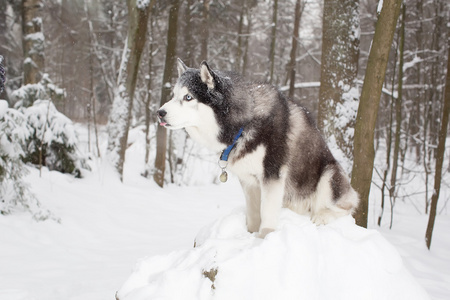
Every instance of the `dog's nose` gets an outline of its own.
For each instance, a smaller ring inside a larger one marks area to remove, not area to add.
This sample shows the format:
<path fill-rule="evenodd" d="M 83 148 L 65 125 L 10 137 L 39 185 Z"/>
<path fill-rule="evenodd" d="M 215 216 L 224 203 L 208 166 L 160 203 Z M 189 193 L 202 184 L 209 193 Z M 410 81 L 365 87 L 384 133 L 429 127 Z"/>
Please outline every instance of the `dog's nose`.
<path fill-rule="evenodd" d="M 159 118 L 164 118 L 162 117 L 166 116 L 167 113 L 168 112 L 162 109 L 161 109 L 157 111 L 157 114 Z"/>

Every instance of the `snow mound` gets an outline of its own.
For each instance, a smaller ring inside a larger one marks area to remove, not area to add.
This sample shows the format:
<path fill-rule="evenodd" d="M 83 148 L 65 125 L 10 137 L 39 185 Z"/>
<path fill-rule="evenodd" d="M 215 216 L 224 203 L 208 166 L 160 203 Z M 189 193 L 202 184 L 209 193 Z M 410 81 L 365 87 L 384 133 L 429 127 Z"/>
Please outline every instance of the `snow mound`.
<path fill-rule="evenodd" d="M 405 268 L 398 252 L 376 230 L 369 230 L 356 226 L 352 217 L 344 217 L 324 226 L 316 226 L 305 216 L 300 216 L 287 209 L 282 210 L 281 221 L 278 229 L 263 240 L 246 231 L 244 209 L 238 209 L 202 230 L 196 238 L 196 247 L 190 250 L 178 251 L 165 255 L 146 258 L 139 262 L 134 271 L 116 295 L 119 300 L 162 299 L 313 299 L 430 299 Z"/>

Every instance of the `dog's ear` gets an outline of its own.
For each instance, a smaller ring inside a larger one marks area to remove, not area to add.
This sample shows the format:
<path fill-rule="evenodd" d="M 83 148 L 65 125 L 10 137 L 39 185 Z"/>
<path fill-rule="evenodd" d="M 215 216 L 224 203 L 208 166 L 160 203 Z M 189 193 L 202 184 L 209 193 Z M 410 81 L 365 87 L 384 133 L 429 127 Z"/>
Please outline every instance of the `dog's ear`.
<path fill-rule="evenodd" d="M 179 77 L 186 71 L 187 67 L 184 63 L 179 57 L 177 60 L 177 65 L 178 75 Z"/>
<path fill-rule="evenodd" d="M 200 73 L 202 82 L 204 82 L 210 90 L 214 89 L 215 85 L 214 78 L 214 74 L 213 72 L 208 65 L 206 61 L 203 61 L 201 64 L 200 69 Z"/>

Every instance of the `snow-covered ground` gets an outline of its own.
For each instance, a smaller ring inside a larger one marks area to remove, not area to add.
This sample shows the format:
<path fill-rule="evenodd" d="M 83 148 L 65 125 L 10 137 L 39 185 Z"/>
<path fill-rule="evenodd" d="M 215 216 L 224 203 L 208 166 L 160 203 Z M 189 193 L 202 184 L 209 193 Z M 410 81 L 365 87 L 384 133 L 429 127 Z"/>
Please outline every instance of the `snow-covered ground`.
<path fill-rule="evenodd" d="M 326 226 L 316 227 L 305 218 L 284 210 L 279 230 L 267 236 L 266 240 L 257 239 L 245 231 L 243 210 L 244 200 L 237 180 L 233 177 L 228 183 L 217 185 L 179 186 L 171 185 L 163 189 L 138 174 L 142 171 L 142 144 L 136 143 L 128 149 L 124 183 L 120 182 L 108 163 L 96 158 L 91 161 L 92 171 L 86 171 L 81 179 L 43 169 L 41 177 L 38 170 L 32 168 L 27 180 L 44 207 L 51 210 L 61 221 L 35 222 L 26 212 L 0 217 L 0 300 L 111 300 L 119 289 L 121 299 L 141 299 L 140 296 L 157 295 L 145 299 L 210 299 L 211 295 L 220 299 L 236 299 L 236 292 L 244 299 L 286 299 L 299 295 L 307 299 L 342 299 L 347 294 L 350 300 L 355 295 L 366 295 L 368 300 L 391 296 L 395 299 L 401 299 L 398 293 L 404 290 L 405 299 L 424 299 L 422 286 L 432 299 L 450 299 L 450 217 L 445 209 L 437 216 L 431 251 L 426 250 L 424 239 L 427 217 L 421 214 L 407 201 L 395 205 L 395 222 L 392 230 L 388 230 L 387 213 L 382 227 L 378 228 L 374 222 L 377 204 L 373 204 L 369 223 L 373 230 L 359 229 L 348 217 Z M 218 271 L 214 283 L 206 277 L 214 273 L 214 268 Z M 239 283 L 232 289 L 223 289 L 234 280 Z M 271 294 L 277 289 L 279 298 Z M 295 290 L 296 284 L 304 290 Z M 301 282 L 292 281 L 301 277 Z"/>

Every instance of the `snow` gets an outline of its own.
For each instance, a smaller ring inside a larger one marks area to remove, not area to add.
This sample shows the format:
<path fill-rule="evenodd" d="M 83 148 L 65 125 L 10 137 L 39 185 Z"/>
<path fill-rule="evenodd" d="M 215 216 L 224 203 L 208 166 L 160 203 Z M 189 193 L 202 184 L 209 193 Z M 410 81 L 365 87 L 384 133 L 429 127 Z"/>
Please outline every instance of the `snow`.
<path fill-rule="evenodd" d="M 421 299 L 427 299 L 421 285 L 433 299 L 449 299 L 450 265 L 450 219 L 445 209 L 437 218 L 431 251 L 427 250 L 423 239 L 427 215 L 417 216 L 413 207 L 406 202 L 399 201 L 395 208 L 396 212 L 394 229 L 389 231 L 384 225 L 378 230 L 357 228 L 350 217 L 340 219 L 329 225 L 316 227 L 305 217 L 283 210 L 279 229 L 262 240 L 246 232 L 243 195 L 236 178 L 230 176 L 228 183 L 185 186 L 170 185 L 162 190 L 150 180 L 139 175 L 143 164 L 142 143 L 138 134 L 128 150 L 124 173 L 124 183 L 120 182 L 111 164 L 94 156 L 90 162 L 92 171 L 84 171 L 82 180 L 43 168 L 41 177 L 37 169 L 28 166 L 30 173 L 26 178 L 42 205 L 51 210 L 61 221 L 35 222 L 26 212 L 0 217 L 0 300 L 94 300 L 113 299 L 117 290 L 120 300 L 149 299 L 291 299 Z M 85 130 L 79 146 L 82 151 L 87 149 L 85 127 L 76 126 Z M 376 211 L 371 208 L 369 224 L 373 224 Z M 214 283 L 202 273 L 213 275 L 217 268 Z M 105 151 L 107 142 L 102 138 L 101 149 Z M 194 176 L 209 176 L 199 173 Z"/>
<path fill-rule="evenodd" d="M 94 172 L 85 174 L 85 178 L 80 180 L 57 172 L 49 172 L 44 167 L 41 179 L 38 174 L 38 170 L 32 169 L 29 179 L 38 198 L 61 219 L 61 224 L 50 221 L 37 223 L 31 220 L 29 215 L 21 214 L 9 216 L 0 216 L 0 242 L 2 246 L 0 250 L 0 300 L 7 300 L 55 300 L 84 299 L 88 300 L 113 299 L 115 293 L 130 273 L 134 264 L 140 257 L 165 253 L 192 245 L 194 236 L 204 223 L 209 223 L 229 209 L 235 202 L 225 203 L 219 199 L 214 200 L 213 189 L 202 190 L 195 188 L 177 188 L 173 187 L 163 190 L 147 180 L 136 177 L 123 184 L 118 180 L 110 166 L 99 163 L 98 168 Z M 188 215 L 184 209 L 176 209 L 189 203 Z"/>
<path fill-rule="evenodd" d="M 136 5 L 137 8 L 141 10 L 145 10 L 148 6 L 150 4 L 150 0 L 137 0 Z"/>
<path fill-rule="evenodd" d="M 5 100 L 0 100 L 0 119 L 3 118 L 3 117 L 6 112 L 8 108 L 8 102 Z"/>
<path fill-rule="evenodd" d="M 295 83 L 294 86 L 296 89 L 301 88 L 310 88 L 315 87 L 319 88 L 320 86 L 320 82 L 318 81 L 316 82 L 305 82 Z M 281 88 L 280 86 L 280 91 L 282 91 L 284 92 L 289 90 L 289 86 L 282 86 Z"/>
<path fill-rule="evenodd" d="M 56 108 L 52 102 L 48 100 L 36 100 L 33 105 L 25 110 L 25 115 L 28 120 L 29 124 L 33 126 L 36 130 L 36 135 L 39 137 L 43 137 L 44 142 L 50 144 L 53 142 L 75 146 L 78 140 L 76 134 L 72 121 L 63 114 L 57 111 Z"/>
<path fill-rule="evenodd" d="M 428 299 L 426 293 L 407 272 L 397 251 L 378 232 L 357 227 L 352 217 L 346 217 L 326 226 L 316 226 L 305 216 L 300 216 L 287 209 L 282 212 L 280 228 L 262 241 L 246 231 L 245 220 L 245 212 L 243 208 L 233 212 L 204 229 L 197 241 L 201 240 L 201 245 L 191 250 L 181 250 L 162 256 L 151 257 L 139 262 L 133 273 L 117 295 L 120 300 L 167 299 L 325 299 Z M 216 273 L 212 280 L 202 274 L 211 270 Z"/>
<path fill-rule="evenodd" d="M 383 0 L 379 0 L 378 3 L 377 8 L 377 12 L 378 16 L 380 14 L 383 7 Z"/>
<path fill-rule="evenodd" d="M 30 41 L 34 41 L 43 42 L 45 40 L 44 35 L 42 32 L 34 32 L 36 33 L 32 33 L 25 35 L 24 39 L 27 41 L 32 40 Z"/>
<path fill-rule="evenodd" d="M 403 72 L 406 72 L 408 69 L 416 66 L 416 64 L 420 63 L 424 60 L 423 59 L 416 55 L 415 55 L 411 61 L 407 62 L 404 63 L 403 68 Z"/>
<path fill-rule="evenodd" d="M 5 157 L 14 158 L 18 159 L 20 155 L 23 155 L 23 152 L 20 146 L 21 143 L 24 143 L 25 139 L 28 138 L 30 133 L 27 127 L 24 116 L 16 110 L 8 108 L 8 102 L 4 100 L 0 100 L 0 160 Z"/>
<path fill-rule="evenodd" d="M 42 23 L 42 18 L 40 17 L 35 17 L 32 19 L 32 23 L 38 25 L 40 27 L 41 27 L 43 22 Z"/>

